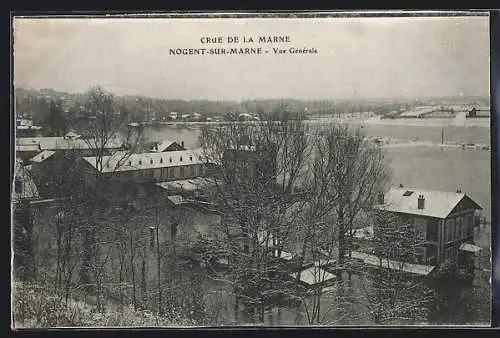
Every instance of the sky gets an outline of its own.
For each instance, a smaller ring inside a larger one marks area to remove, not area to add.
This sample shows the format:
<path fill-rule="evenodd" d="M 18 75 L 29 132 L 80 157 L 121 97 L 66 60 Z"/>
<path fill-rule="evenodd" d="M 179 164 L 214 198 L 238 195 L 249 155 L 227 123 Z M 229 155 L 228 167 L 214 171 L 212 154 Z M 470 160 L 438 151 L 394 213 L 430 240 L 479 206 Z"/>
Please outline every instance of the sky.
<path fill-rule="evenodd" d="M 262 98 L 328 99 L 357 98 L 392 98 L 489 95 L 489 17 L 464 17 L 275 19 L 230 19 L 100 18 L 54 18 L 48 19 L 14 18 L 14 83 L 16 87 L 33 88 L 48 88 L 75 93 L 83 92 L 93 85 L 100 85 L 118 95 L 139 95 L 172 99 L 244 100 Z M 261 47 L 270 52 L 260 55 L 169 55 L 170 48 L 227 48 Z M 256 43 L 220 44 L 202 44 L 200 38 L 222 36 L 225 42 L 228 36 L 248 37 L 271 36 L 290 36 L 291 42 L 265 45 Z M 317 54 L 274 54 L 272 47 L 284 48 L 316 48 Z"/>

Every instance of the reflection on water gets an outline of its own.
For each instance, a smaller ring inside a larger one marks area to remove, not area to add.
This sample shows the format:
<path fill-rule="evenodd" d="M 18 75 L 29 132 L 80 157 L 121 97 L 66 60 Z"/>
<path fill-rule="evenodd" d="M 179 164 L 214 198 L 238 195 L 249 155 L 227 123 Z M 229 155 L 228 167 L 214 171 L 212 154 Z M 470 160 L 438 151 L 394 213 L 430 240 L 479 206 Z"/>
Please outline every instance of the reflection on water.
<path fill-rule="evenodd" d="M 425 147 L 403 147 L 388 149 L 388 158 L 392 172 L 392 184 L 402 184 L 409 186 L 447 191 L 454 191 L 458 188 L 467 193 L 483 207 L 483 215 L 490 219 L 491 208 L 490 203 L 490 152 L 481 150 L 471 150 Z M 489 266 L 486 262 L 477 271 L 473 282 L 468 284 L 454 280 L 429 282 L 428 286 L 434 290 L 434 297 L 428 308 L 427 322 L 431 324 L 488 324 L 490 319 L 490 303 Z M 349 297 L 356 297 L 356 302 L 350 302 L 350 313 L 339 313 L 339 296 L 326 297 L 322 299 L 323 314 L 329 311 L 328 318 L 341 318 L 329 325 L 369 325 L 374 323 L 369 316 L 363 315 L 366 311 L 361 302 L 363 291 L 360 279 L 353 277 L 347 288 Z M 441 142 L 442 126 L 420 126 L 380 125 L 374 124 L 365 126 L 362 130 L 366 136 L 395 138 L 402 139 Z M 213 280 L 205 280 L 204 285 L 207 297 L 218 303 L 224 311 L 226 325 L 252 323 L 241 307 L 235 308 L 230 289 Z M 201 129 L 193 127 L 190 129 L 165 126 L 150 127 L 147 134 L 149 141 L 168 140 L 183 141 L 188 148 L 199 148 L 198 137 Z M 266 312 L 264 325 L 308 325 L 307 312 L 303 306 L 270 307 Z M 490 128 L 453 126 L 444 125 L 444 142 L 490 144 Z M 490 229 L 486 228 L 480 231 L 477 238 L 483 238 L 481 246 L 488 246 L 488 240 L 484 240 L 485 234 Z M 487 262 L 489 253 L 484 253 Z"/>
<path fill-rule="evenodd" d="M 447 191 L 454 191 L 458 188 L 465 192 L 478 202 L 483 208 L 483 215 L 490 219 L 491 210 L 490 201 L 490 152 L 481 150 L 423 147 L 402 147 L 388 149 L 388 155 L 392 172 L 392 184 L 403 184 L 409 186 Z M 368 125 L 361 130 L 366 136 L 375 137 L 385 137 L 410 140 L 418 139 L 424 141 L 441 142 L 441 128 L 431 127 Z M 200 133 L 200 128 L 189 127 L 190 129 L 171 126 L 148 127 L 147 136 L 149 141 L 167 140 L 184 141 L 187 148 L 199 148 L 198 138 Z M 485 144 L 490 144 L 490 135 L 489 128 L 477 127 L 464 127 L 446 126 L 444 133 L 446 142 Z"/>
<path fill-rule="evenodd" d="M 490 137 L 489 120 L 483 122 L 484 126 L 475 125 L 467 126 L 458 126 L 446 124 L 441 125 L 437 124 L 428 125 L 374 124 L 364 124 L 361 130 L 366 136 L 373 137 L 384 137 L 408 140 L 416 140 L 436 142 L 441 142 L 442 135 L 444 138 L 444 142 L 457 143 L 461 143 L 490 144 Z M 186 145 L 191 148 L 195 148 L 199 146 L 198 139 L 200 132 L 200 126 L 166 125 L 148 127 L 147 134 L 149 141 L 166 140 L 184 141 Z M 316 120 L 309 123 L 320 125 L 333 122 L 331 120 Z M 361 124 L 353 124 L 353 128 L 359 128 Z"/>

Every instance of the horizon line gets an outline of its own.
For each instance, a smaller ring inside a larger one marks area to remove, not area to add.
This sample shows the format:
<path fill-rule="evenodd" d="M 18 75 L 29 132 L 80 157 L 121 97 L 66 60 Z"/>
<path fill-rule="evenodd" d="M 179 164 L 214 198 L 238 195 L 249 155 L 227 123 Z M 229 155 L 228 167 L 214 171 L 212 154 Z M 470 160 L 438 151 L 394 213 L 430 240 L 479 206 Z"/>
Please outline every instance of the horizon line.
<path fill-rule="evenodd" d="M 177 101 L 198 101 L 221 102 L 237 102 L 237 103 L 253 101 L 303 101 L 316 102 L 325 101 L 329 102 L 342 101 L 364 101 L 399 100 L 403 101 L 414 100 L 456 99 L 460 99 L 475 98 L 491 100 L 491 96 L 480 95 L 478 94 L 462 95 L 430 96 L 404 96 L 396 97 L 392 96 L 368 97 L 349 97 L 327 98 L 303 98 L 281 97 L 270 97 L 266 98 L 262 97 L 235 99 L 222 99 L 200 98 L 186 99 L 188 98 L 177 98 L 153 96 L 148 96 L 140 94 L 119 94 L 109 90 L 103 85 L 95 85 L 103 88 L 114 96 L 119 97 L 133 97 L 158 100 Z M 62 90 L 51 88 L 38 88 L 21 86 L 17 87 L 13 85 L 13 89 L 24 90 L 28 91 L 32 90 L 36 91 L 51 90 L 58 93 L 63 93 L 73 95 L 84 95 L 87 91 L 79 92 L 62 91 Z"/>

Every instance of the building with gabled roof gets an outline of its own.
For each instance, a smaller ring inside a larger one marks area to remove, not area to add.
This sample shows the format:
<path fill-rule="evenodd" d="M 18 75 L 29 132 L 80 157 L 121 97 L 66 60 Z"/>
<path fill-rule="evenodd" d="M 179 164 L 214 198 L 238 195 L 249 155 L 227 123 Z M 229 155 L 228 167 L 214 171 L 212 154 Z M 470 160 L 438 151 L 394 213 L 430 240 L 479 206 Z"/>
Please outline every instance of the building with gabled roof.
<path fill-rule="evenodd" d="M 24 200 L 31 200 L 39 198 L 39 194 L 38 189 L 32 177 L 30 172 L 21 159 L 16 159 L 14 175 L 14 181 L 13 198 L 14 202 L 18 202 Z"/>
<path fill-rule="evenodd" d="M 378 211 L 389 212 L 414 225 L 423 244 L 417 248 L 416 257 L 417 262 L 433 265 L 438 265 L 447 260 L 455 262 L 461 266 L 471 262 L 470 248 L 480 249 L 474 245 L 474 228 L 477 210 L 482 210 L 481 206 L 466 194 L 459 190 L 452 192 L 439 191 L 399 186 L 391 188 L 386 194 L 380 193 L 378 197 L 378 204 L 374 207 Z M 463 243 L 470 244 L 464 247 Z"/>
<path fill-rule="evenodd" d="M 86 182 L 91 185 L 97 172 L 120 182 L 152 183 L 193 178 L 205 175 L 205 163 L 201 151 L 197 150 L 182 150 L 184 151 L 148 153 L 135 153 L 117 152 L 112 155 L 104 156 L 99 159 L 96 157 L 86 157 L 82 158 L 82 163 L 84 167 Z"/>
<path fill-rule="evenodd" d="M 150 148 L 150 152 L 163 152 L 174 151 L 187 150 L 184 146 L 184 142 L 180 142 L 182 143 L 180 144 L 174 141 L 168 140 L 162 140 L 164 141 L 157 142 Z"/>
<path fill-rule="evenodd" d="M 16 138 L 16 153 L 20 156 L 32 158 L 36 153 L 47 150 L 51 151 L 74 152 L 80 155 L 86 156 L 90 156 L 94 154 L 96 150 L 96 148 L 93 143 L 97 143 L 91 140 L 87 140 L 82 138 L 77 134 L 70 132 L 64 137 L 38 137 Z M 110 139 L 104 147 L 106 151 L 110 153 L 118 150 L 122 148 L 122 145 L 120 141 L 116 139 Z"/>

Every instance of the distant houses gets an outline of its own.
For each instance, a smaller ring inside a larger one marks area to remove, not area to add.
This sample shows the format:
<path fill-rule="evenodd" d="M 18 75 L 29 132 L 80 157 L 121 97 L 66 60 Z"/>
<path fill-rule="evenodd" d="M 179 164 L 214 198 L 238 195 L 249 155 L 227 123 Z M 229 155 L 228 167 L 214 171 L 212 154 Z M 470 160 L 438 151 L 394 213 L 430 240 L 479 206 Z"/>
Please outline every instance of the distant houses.
<path fill-rule="evenodd" d="M 182 140 L 180 144 L 175 141 L 168 140 L 164 140 L 164 141 L 155 142 L 150 149 L 150 152 L 163 152 L 176 151 L 187 150 L 184 146 L 184 142 Z"/>
<path fill-rule="evenodd" d="M 24 118 L 17 118 L 16 121 L 16 136 L 19 137 L 32 137 L 37 136 L 41 133 L 42 129 L 42 127 L 41 126 L 37 126 L 33 124 L 33 120 Z"/>
<path fill-rule="evenodd" d="M 119 150 L 123 147 L 119 140 L 111 139 L 102 147 L 98 145 L 94 145 L 92 140 L 86 140 L 81 138 L 76 134 L 71 132 L 62 137 L 20 137 L 16 138 L 16 155 L 27 163 L 34 156 L 46 150 L 68 153 L 72 153 L 84 156 L 91 156 L 95 152 L 97 148 L 103 148 L 98 150 L 111 153 L 113 151 Z"/>

